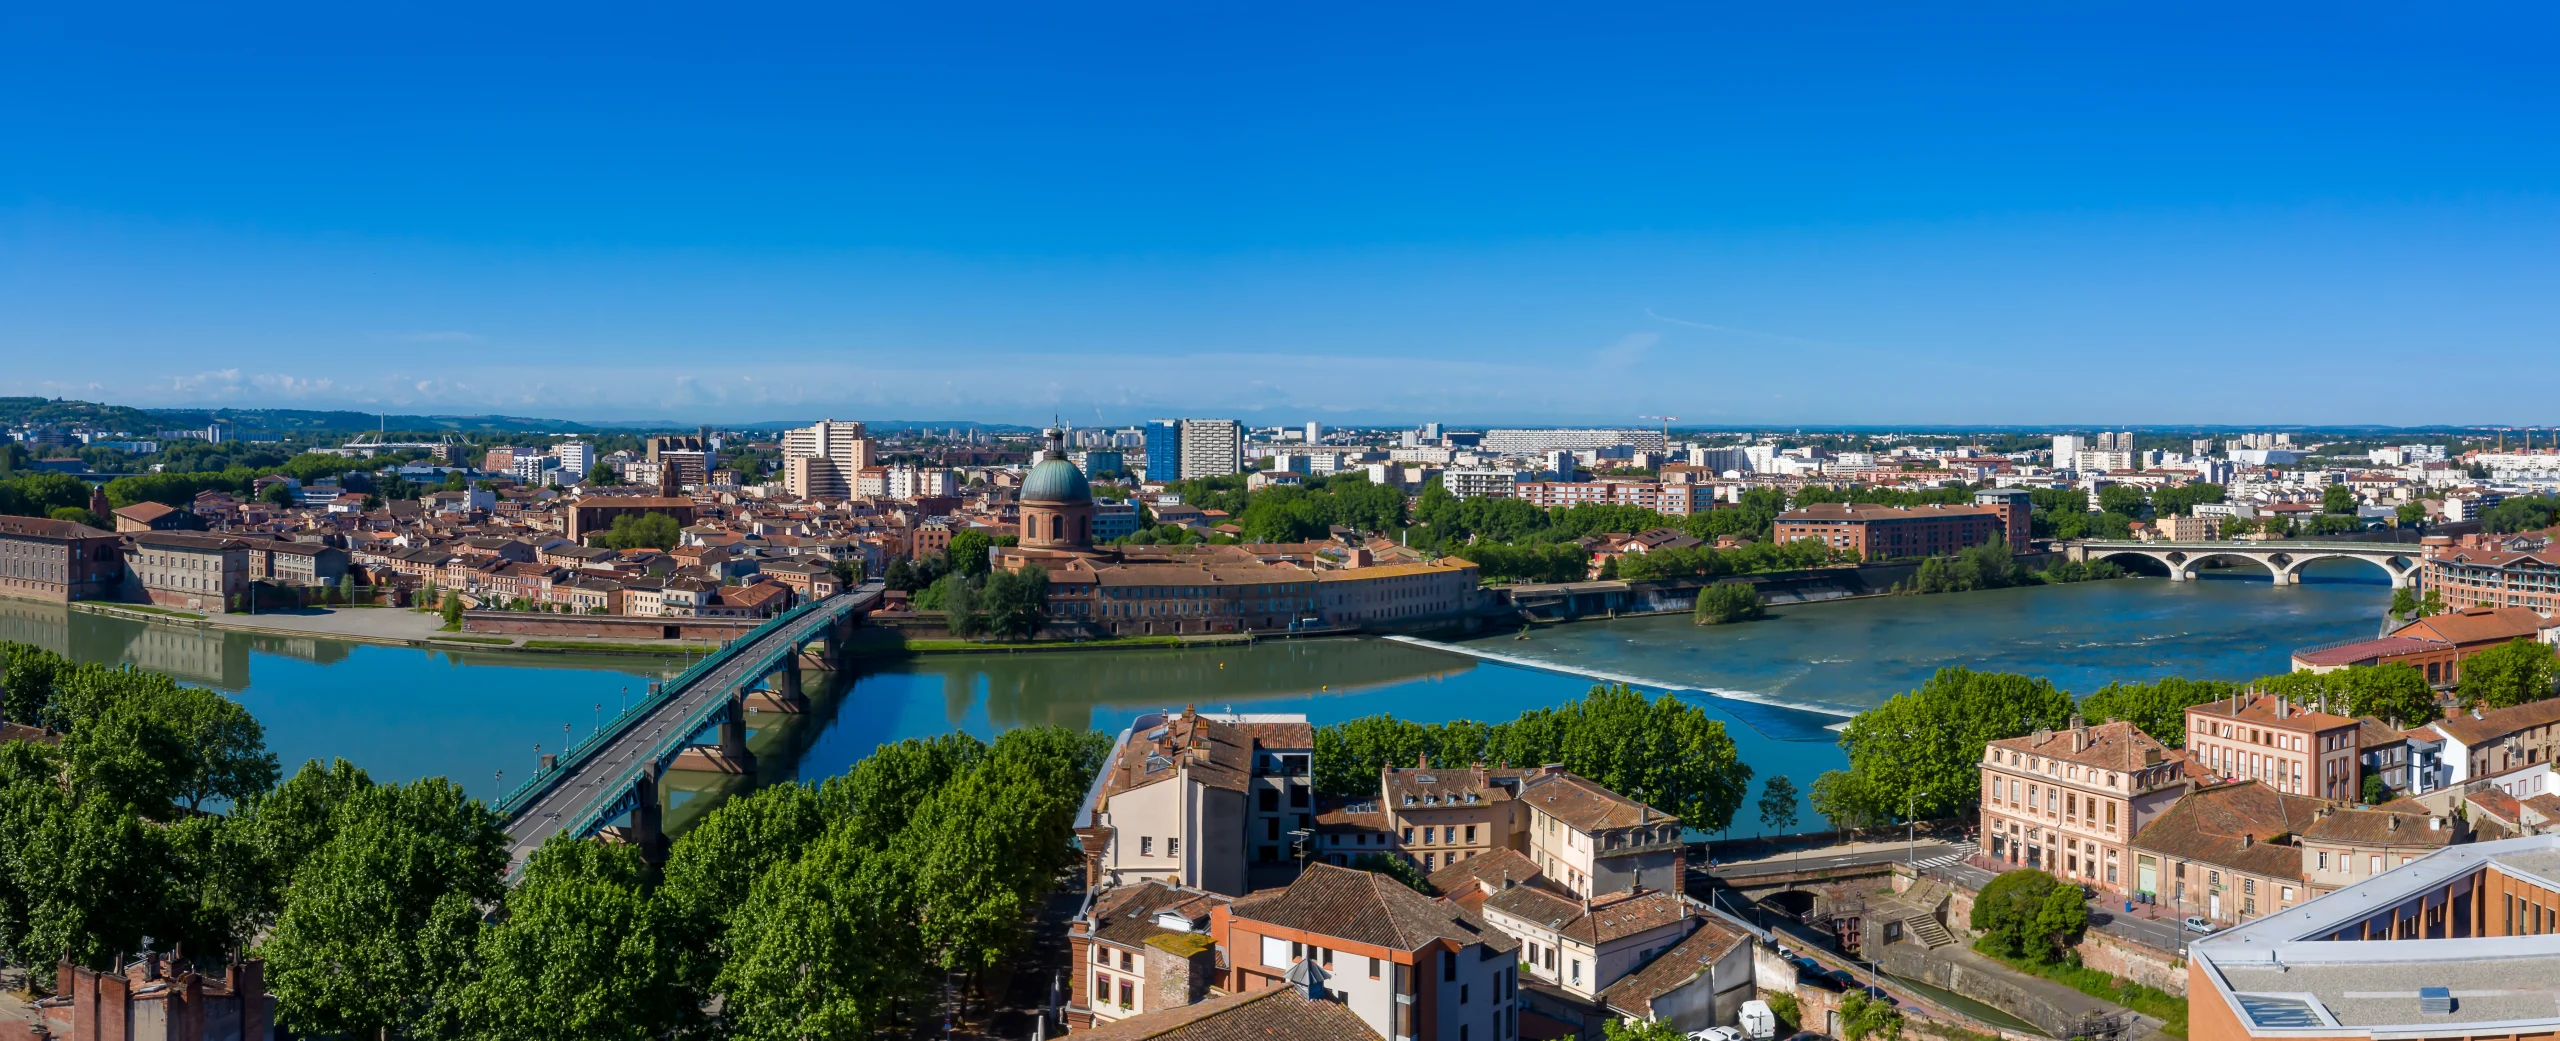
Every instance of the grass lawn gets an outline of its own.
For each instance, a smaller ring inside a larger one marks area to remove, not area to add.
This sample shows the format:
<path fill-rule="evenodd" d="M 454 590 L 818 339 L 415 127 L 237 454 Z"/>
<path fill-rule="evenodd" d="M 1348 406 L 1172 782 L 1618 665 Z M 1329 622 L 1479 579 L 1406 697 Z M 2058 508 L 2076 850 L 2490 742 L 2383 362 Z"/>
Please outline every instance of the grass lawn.
<path fill-rule="evenodd" d="M 207 616 L 198 613 L 162 608 L 156 606 L 118 603 L 111 605 L 113 609 L 200 620 Z"/>
<path fill-rule="evenodd" d="M 430 642 L 443 643 L 461 643 L 491 645 L 513 645 L 513 639 L 504 637 L 462 636 L 432 637 Z"/>
<path fill-rule="evenodd" d="M 2017 970 L 2061 983 L 2092 997 L 2118 1004 L 2161 1021 L 2164 1033 L 2181 1038 L 2188 1036 L 2188 1003 L 2185 999 L 2145 985 L 2130 982 L 2100 971 L 2080 966 L 2042 965 L 2006 958 L 1996 959 Z"/>

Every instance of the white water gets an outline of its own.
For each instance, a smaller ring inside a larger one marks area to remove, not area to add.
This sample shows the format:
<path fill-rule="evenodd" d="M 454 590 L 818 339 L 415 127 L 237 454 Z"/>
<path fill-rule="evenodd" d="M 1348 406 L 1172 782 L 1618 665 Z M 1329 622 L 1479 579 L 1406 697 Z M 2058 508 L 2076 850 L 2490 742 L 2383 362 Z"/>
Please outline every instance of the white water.
<path fill-rule="evenodd" d="M 1522 656 L 1505 654 L 1400 635 L 1385 635 L 1384 639 L 1444 652 L 1463 655 L 1521 668 L 1584 677 L 1600 681 L 1673 692 L 1696 693 L 1848 719 L 1857 714 L 1837 707 L 1790 700 L 1750 691 L 1684 686 L 1641 677 L 1558 664 Z M 1825 728 L 1838 730 L 1844 723 Z"/>

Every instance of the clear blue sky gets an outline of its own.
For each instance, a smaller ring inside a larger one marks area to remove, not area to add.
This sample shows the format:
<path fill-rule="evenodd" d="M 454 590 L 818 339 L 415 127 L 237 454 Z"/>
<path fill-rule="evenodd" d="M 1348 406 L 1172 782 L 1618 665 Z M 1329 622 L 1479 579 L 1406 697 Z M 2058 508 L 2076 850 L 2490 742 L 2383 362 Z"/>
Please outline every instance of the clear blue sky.
<path fill-rule="evenodd" d="M 0 390 L 128 401 L 724 420 L 854 417 L 1117 420 L 1231 413 L 1253 420 L 1627 421 L 1668 412 L 1693 423 L 2559 422 L 2560 188 L 2560 10 L 2546 5 L 1496 5 L 780 5 L 10 5 L 0 27 Z"/>

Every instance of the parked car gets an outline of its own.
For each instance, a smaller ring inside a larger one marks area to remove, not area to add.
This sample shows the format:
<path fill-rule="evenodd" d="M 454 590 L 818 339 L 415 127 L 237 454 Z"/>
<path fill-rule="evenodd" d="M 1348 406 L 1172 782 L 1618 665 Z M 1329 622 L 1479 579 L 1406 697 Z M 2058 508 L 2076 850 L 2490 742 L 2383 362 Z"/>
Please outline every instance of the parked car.
<path fill-rule="evenodd" d="M 2203 933 L 2212 933 L 2216 927 L 2212 921 L 2202 916 L 2191 915 L 2184 918 L 2183 923 L 2187 929 Z"/>
<path fill-rule="evenodd" d="M 1688 1041 L 1741 1041 L 1741 1033 L 1734 1028 L 1718 1026 L 1691 1032 L 1686 1035 Z"/>
<path fill-rule="evenodd" d="M 1898 1001 L 1882 988 L 1871 985 L 1860 985 L 1854 984 L 1848 989 L 1866 994 L 1872 1000 L 1881 1001 L 1889 1005 L 1899 1005 Z"/>
<path fill-rule="evenodd" d="M 1833 973 L 1825 970 L 1799 968 L 1798 979 L 1800 983 L 1810 984 L 1819 988 L 1836 992 L 1842 990 L 1845 985 Z"/>

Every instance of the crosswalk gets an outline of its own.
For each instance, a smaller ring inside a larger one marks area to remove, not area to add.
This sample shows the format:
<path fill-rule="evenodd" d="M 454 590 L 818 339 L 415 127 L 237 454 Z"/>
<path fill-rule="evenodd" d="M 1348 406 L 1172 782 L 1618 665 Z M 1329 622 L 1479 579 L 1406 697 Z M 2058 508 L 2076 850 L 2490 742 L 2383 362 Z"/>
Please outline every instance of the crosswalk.
<path fill-rule="evenodd" d="M 1933 857 L 1916 860 L 1916 865 L 1923 868 L 1942 867 L 1950 866 L 1961 863 L 1967 859 L 1968 852 L 1959 850 L 1947 852 Z"/>

